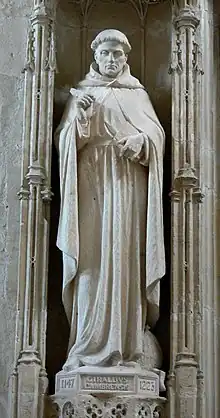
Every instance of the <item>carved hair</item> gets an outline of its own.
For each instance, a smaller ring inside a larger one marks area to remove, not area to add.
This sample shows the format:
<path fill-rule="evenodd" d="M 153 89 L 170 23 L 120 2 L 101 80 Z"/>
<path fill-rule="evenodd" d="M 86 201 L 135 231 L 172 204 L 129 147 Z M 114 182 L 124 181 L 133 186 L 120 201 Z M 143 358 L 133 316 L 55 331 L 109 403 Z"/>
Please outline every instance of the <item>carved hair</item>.
<path fill-rule="evenodd" d="M 131 50 L 131 46 L 125 34 L 115 29 L 108 29 L 99 33 L 96 37 L 92 42 L 91 44 L 91 48 L 94 52 L 101 43 L 109 41 L 115 41 L 123 45 L 123 46 L 125 53 L 129 53 Z"/>

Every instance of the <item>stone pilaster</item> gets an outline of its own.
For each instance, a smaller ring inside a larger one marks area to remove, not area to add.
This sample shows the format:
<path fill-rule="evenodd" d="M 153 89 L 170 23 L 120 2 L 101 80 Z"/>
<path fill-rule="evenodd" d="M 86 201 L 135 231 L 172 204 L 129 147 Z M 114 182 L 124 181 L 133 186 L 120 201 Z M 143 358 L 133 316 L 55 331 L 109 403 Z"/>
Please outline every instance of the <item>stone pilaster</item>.
<path fill-rule="evenodd" d="M 20 245 L 17 314 L 15 359 L 14 370 L 11 380 L 10 411 L 10 418 L 36 418 L 43 417 L 44 412 L 44 397 L 47 387 L 47 377 L 45 369 L 47 302 L 47 276 L 49 225 L 49 202 L 52 194 L 50 188 L 51 153 L 54 75 L 56 67 L 55 57 L 53 12 L 46 1 L 35 0 L 34 4 L 33 13 L 30 19 L 30 25 L 27 43 L 27 56 L 24 71 L 25 84 L 24 99 L 23 144 L 22 183 L 18 196 L 21 202 L 20 235 Z"/>
<path fill-rule="evenodd" d="M 209 416 L 216 418 L 219 416 L 219 345 L 218 341 L 219 335 L 219 278 L 217 272 L 217 266 L 219 255 L 217 251 L 217 236 L 219 228 L 219 224 L 216 220 L 217 209 L 216 205 L 217 201 L 218 180 L 219 138 L 219 84 L 220 80 L 219 65 L 219 2 L 214 0 L 200 0 L 201 20 L 200 31 L 202 55 L 204 74 L 202 81 L 201 113 L 200 120 L 201 125 L 200 148 L 200 177 L 205 197 L 203 205 L 201 206 L 200 217 L 201 228 L 199 249 L 200 253 L 200 274 L 202 278 L 202 294 L 201 301 L 203 317 L 202 330 L 202 337 L 201 361 L 204 374 L 204 389 L 205 395 L 203 400 L 205 411 L 205 417 Z"/>
<path fill-rule="evenodd" d="M 195 2 L 190 2 L 180 1 L 173 9 L 174 13 L 173 26 L 173 59 L 170 70 L 173 79 L 172 92 L 172 136 L 173 140 L 172 149 L 172 191 L 171 195 L 172 203 L 172 248 L 171 313 L 171 365 L 168 385 L 169 397 L 169 418 L 184 417 L 192 417 L 202 418 L 204 414 L 202 401 L 203 378 L 200 361 L 201 343 L 201 308 L 200 304 L 201 296 L 201 287 L 199 271 L 199 254 L 198 250 L 199 228 L 199 217 L 200 205 L 203 196 L 200 189 L 199 173 L 200 169 L 199 162 L 199 149 L 198 142 L 200 131 L 200 87 L 202 74 L 200 49 L 197 32 L 200 22 L 200 18 Z"/>

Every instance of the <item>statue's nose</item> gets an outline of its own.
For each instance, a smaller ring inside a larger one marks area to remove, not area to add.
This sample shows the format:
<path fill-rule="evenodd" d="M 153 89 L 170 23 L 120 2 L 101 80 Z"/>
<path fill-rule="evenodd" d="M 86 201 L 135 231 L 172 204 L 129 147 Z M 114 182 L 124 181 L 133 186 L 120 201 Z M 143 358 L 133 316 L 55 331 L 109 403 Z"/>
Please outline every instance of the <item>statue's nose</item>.
<path fill-rule="evenodd" d="M 114 58 L 113 53 L 110 52 L 108 57 L 110 62 L 113 62 L 114 60 Z"/>

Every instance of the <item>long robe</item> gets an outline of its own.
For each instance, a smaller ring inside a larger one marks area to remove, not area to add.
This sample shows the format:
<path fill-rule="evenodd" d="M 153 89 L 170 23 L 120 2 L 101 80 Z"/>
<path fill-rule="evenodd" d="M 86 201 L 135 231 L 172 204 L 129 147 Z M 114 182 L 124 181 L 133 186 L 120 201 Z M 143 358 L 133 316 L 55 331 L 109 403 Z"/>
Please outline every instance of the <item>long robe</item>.
<path fill-rule="evenodd" d="M 86 78 L 72 94 L 57 133 L 59 143 L 61 196 L 61 210 L 57 244 L 63 253 L 64 278 L 63 283 L 63 302 L 70 325 L 69 351 L 65 369 L 73 369 L 81 364 L 90 365 L 111 365 L 121 360 L 128 361 L 138 359 L 142 353 L 142 334 L 146 315 L 148 324 L 152 324 L 158 319 L 159 295 L 159 279 L 164 275 L 165 269 L 163 235 L 162 198 L 162 164 L 164 141 L 164 133 L 145 91 L 138 81 L 130 75 L 128 65 L 124 73 L 111 83 L 92 68 Z M 125 156 L 120 155 L 120 139 L 131 140 L 144 145 L 142 159 L 135 163 Z M 94 103 L 85 114 L 85 119 L 80 119 L 75 105 L 76 97 L 86 93 L 93 95 L 95 99 Z"/>

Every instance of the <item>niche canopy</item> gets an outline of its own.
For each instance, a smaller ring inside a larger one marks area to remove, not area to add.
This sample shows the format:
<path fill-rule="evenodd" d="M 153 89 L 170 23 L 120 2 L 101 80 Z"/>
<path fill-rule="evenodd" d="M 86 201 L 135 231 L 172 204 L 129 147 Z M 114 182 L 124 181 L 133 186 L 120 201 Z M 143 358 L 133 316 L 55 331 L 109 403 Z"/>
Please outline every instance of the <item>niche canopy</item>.
<path fill-rule="evenodd" d="M 68 2 L 78 5 L 80 8 L 81 14 L 85 19 L 88 18 L 90 12 L 92 8 L 96 5 L 101 2 L 104 3 L 127 3 L 129 2 L 134 8 L 138 15 L 142 21 L 146 18 L 149 5 L 153 5 L 163 3 L 169 1 L 167 0 L 71 0 Z"/>

